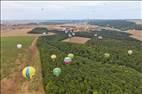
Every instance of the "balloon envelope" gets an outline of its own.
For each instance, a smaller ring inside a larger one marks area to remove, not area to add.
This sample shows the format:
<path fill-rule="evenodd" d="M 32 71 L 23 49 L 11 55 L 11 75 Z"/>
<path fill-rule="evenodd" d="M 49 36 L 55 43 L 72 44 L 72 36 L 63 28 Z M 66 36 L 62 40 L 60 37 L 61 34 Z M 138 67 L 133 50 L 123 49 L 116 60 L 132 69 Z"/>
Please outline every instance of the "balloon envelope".
<path fill-rule="evenodd" d="M 103 39 L 103 37 L 102 36 L 98 36 L 98 39 Z"/>
<path fill-rule="evenodd" d="M 58 76 L 61 74 L 61 69 L 59 68 L 54 68 L 53 71 L 53 75 Z"/>
<path fill-rule="evenodd" d="M 66 29 L 65 33 L 67 34 L 68 32 Z"/>
<path fill-rule="evenodd" d="M 70 53 L 69 52 L 68 57 L 70 57 L 72 60 L 74 58 L 74 54 Z"/>
<path fill-rule="evenodd" d="M 75 33 L 73 31 L 72 35 L 75 36 Z"/>
<path fill-rule="evenodd" d="M 67 64 L 71 63 L 72 61 L 73 60 L 69 57 L 65 57 L 64 59 L 64 63 Z"/>
<path fill-rule="evenodd" d="M 105 53 L 104 55 L 107 59 L 108 57 L 109 59 L 110 55 L 109 53 Z"/>
<path fill-rule="evenodd" d="M 24 68 L 22 72 L 23 77 L 25 77 L 27 79 L 32 79 L 32 78 L 35 74 L 36 71 L 34 67 L 30 66 L 28 66 Z"/>
<path fill-rule="evenodd" d="M 72 37 L 72 35 L 70 34 L 68 34 L 68 37 Z"/>
<path fill-rule="evenodd" d="M 52 56 L 51 54 L 51 59 L 56 59 L 56 55 L 54 53 Z"/>
<path fill-rule="evenodd" d="M 45 8 L 41 8 L 41 11 L 45 10 L 43 9 Z"/>
<path fill-rule="evenodd" d="M 128 54 L 130 55 L 134 52 L 132 50 L 128 50 Z"/>
<path fill-rule="evenodd" d="M 43 32 L 43 35 L 46 35 L 46 32 Z"/>
<path fill-rule="evenodd" d="M 17 47 L 18 49 L 22 48 L 22 44 L 17 44 Z"/>
<path fill-rule="evenodd" d="M 97 36 L 97 34 L 94 34 L 94 36 Z"/>

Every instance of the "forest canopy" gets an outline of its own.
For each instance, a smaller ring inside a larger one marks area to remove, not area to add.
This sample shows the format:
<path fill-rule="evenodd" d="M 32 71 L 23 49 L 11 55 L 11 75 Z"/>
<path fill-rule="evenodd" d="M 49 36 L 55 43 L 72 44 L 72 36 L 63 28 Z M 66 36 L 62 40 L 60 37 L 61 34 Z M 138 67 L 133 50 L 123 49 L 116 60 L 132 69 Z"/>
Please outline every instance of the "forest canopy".
<path fill-rule="evenodd" d="M 141 94 L 142 90 L 142 58 L 142 51 L 141 42 L 136 40 L 129 37 L 129 34 L 121 32 L 104 30 L 97 32 L 98 31 L 86 32 L 78 32 L 77 31 L 76 36 L 86 37 L 90 37 L 92 39 L 85 44 L 81 44 L 67 43 L 61 41 L 65 39 L 68 37 L 64 32 L 58 31 L 51 31 L 55 33 L 56 33 L 56 35 L 50 36 L 43 36 L 39 38 L 37 46 L 38 46 L 40 53 L 41 60 L 43 71 L 43 81 L 45 90 L 47 94 Z M 68 53 L 73 53 L 75 57 L 74 58 L 72 63 L 66 66 L 63 62 Z M 58 77 L 54 76 L 52 70 L 57 67 L 61 68 L 62 71 L 60 76 Z M 56 54 L 57 58 L 55 62 L 54 63 L 50 57 L 52 54 Z M 103 36 L 103 40 L 100 40 L 96 37 L 92 36 L 97 33 L 99 35 Z M 127 50 L 131 49 L 134 51 L 133 55 L 128 55 Z M 105 53 L 109 53 L 110 57 L 105 59 L 104 54 Z"/>
<path fill-rule="evenodd" d="M 46 33 L 47 34 L 48 33 L 48 29 L 46 28 L 41 27 L 37 27 L 33 29 L 29 32 L 27 33 L 36 34 L 41 34 Z"/>

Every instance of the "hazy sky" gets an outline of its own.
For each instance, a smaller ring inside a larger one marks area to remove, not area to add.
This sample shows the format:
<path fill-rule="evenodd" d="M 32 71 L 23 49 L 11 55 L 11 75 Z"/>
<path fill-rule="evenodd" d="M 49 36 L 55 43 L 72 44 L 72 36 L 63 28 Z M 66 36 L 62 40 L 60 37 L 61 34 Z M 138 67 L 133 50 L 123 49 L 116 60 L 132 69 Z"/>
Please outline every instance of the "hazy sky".
<path fill-rule="evenodd" d="M 142 1 L 2 1 L 1 4 L 1 14 L 2 12 L 1 16 L 2 20 L 15 20 L 13 19 L 22 20 L 43 20 L 62 19 L 142 19 Z"/>

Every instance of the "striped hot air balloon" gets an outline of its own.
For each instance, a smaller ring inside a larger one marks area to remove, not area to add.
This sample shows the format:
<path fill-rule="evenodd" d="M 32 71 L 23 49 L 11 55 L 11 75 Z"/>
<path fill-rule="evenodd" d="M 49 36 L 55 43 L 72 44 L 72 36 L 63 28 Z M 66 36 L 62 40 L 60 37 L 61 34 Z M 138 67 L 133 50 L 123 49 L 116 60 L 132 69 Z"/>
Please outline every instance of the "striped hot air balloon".
<path fill-rule="evenodd" d="M 65 57 L 64 60 L 64 64 L 70 64 L 72 61 L 73 60 L 69 57 Z"/>
<path fill-rule="evenodd" d="M 24 77 L 29 80 L 32 79 L 32 78 L 35 74 L 36 71 L 34 67 L 30 66 L 28 66 L 24 68 L 22 72 L 23 77 Z"/>

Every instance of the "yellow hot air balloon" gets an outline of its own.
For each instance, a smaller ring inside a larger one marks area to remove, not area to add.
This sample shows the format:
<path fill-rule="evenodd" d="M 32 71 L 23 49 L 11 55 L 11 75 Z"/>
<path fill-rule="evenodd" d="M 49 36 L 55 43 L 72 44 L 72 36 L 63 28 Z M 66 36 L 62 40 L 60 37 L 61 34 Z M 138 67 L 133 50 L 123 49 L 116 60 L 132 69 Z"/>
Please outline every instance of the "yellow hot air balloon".
<path fill-rule="evenodd" d="M 54 62 L 56 58 L 56 55 L 54 53 L 52 56 L 51 54 L 51 58 Z"/>
<path fill-rule="evenodd" d="M 36 71 L 34 67 L 30 66 L 28 66 L 24 68 L 22 72 L 23 77 L 24 77 L 29 80 L 29 79 L 33 79 L 32 78 L 35 74 Z"/>
<path fill-rule="evenodd" d="M 72 60 L 74 58 L 74 54 L 70 53 L 69 52 L 68 57 L 70 57 Z"/>
<path fill-rule="evenodd" d="M 131 55 L 133 54 L 133 51 L 132 50 L 128 50 L 128 54 Z"/>

